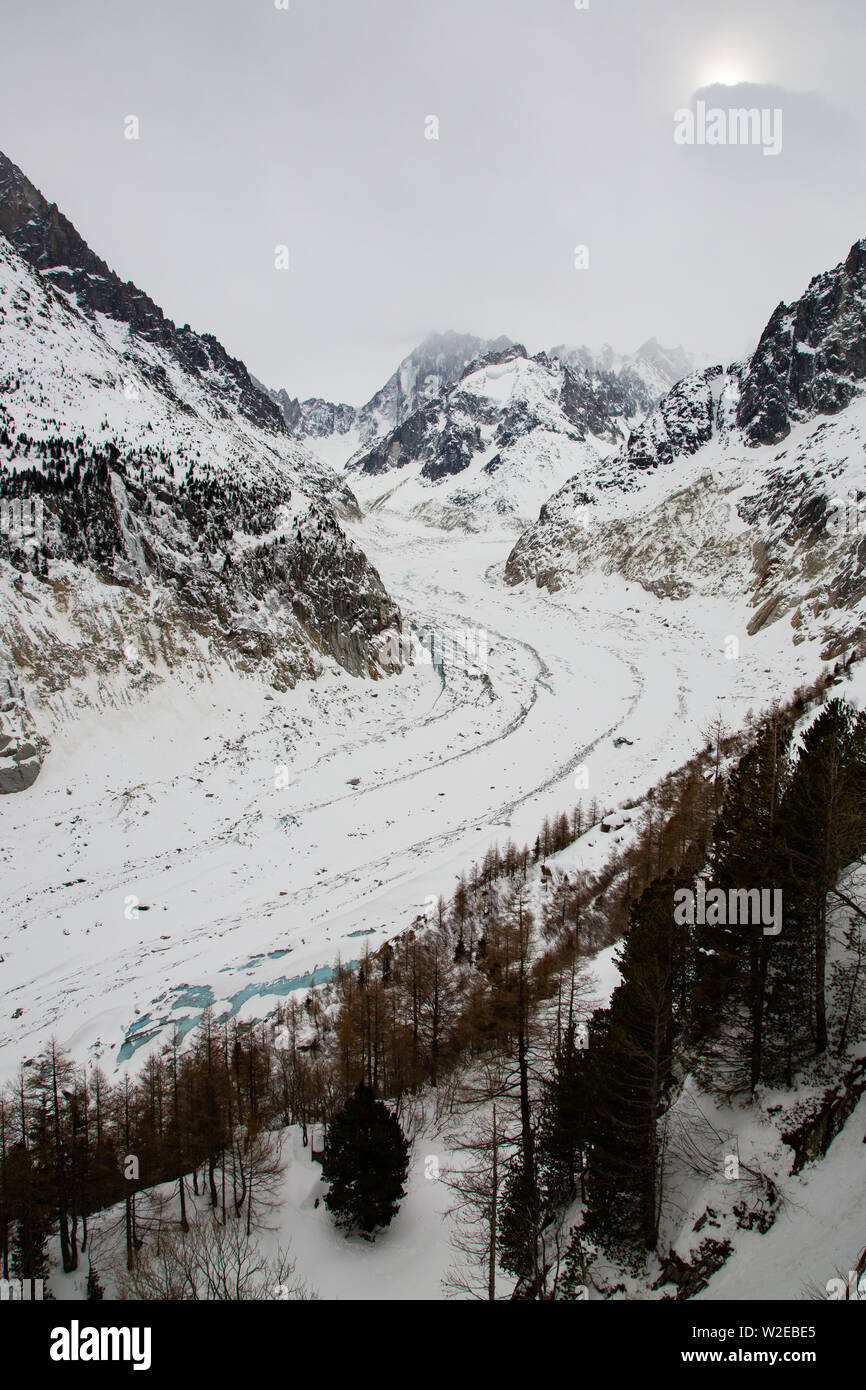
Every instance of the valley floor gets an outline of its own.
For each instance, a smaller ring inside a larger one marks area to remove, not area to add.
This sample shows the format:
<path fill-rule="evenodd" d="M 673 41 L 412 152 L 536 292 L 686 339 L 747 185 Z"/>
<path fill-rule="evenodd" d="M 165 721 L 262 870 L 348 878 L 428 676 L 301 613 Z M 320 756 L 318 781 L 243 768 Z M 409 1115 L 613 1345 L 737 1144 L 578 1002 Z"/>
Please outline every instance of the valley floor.
<path fill-rule="evenodd" d="M 97 1060 L 108 1071 L 141 1062 L 150 1043 L 191 1027 L 209 1002 L 218 1014 L 255 1018 L 288 993 L 323 977 L 336 958 L 351 960 L 408 925 L 432 895 L 452 893 L 456 877 L 494 841 L 533 841 L 544 816 L 596 798 L 605 810 L 640 794 L 693 752 L 717 712 L 729 727 L 818 671 L 815 646 L 791 647 L 788 625 L 745 639 L 746 612 L 724 603 L 660 601 L 633 584 L 604 577 L 576 596 L 505 587 L 500 576 L 513 538 L 438 533 L 380 511 L 352 528 L 410 623 L 443 631 L 485 632 L 489 681 L 446 657 L 443 680 L 429 663 L 380 682 L 353 680 L 340 671 L 281 695 L 222 669 L 194 687 L 171 672 L 147 698 L 86 711 L 51 731 L 52 752 L 34 787 L 0 799 L 0 1074 L 7 1079 L 51 1034 L 80 1061 Z M 597 830 L 579 842 L 577 859 L 589 868 L 607 856 L 613 839 Z M 740 659 L 725 659 L 726 637 L 741 636 Z M 575 789 L 579 767 L 588 769 L 589 789 Z"/>

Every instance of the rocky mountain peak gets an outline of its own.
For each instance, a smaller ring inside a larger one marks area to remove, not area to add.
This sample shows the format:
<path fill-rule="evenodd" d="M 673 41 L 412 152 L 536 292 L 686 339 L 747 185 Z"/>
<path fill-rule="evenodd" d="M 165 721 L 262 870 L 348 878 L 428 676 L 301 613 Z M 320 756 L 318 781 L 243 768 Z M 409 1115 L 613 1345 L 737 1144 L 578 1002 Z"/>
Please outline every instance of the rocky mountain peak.
<path fill-rule="evenodd" d="M 135 335 L 164 349 L 194 378 L 206 371 L 219 386 L 225 401 L 258 426 L 282 433 L 288 432 L 283 416 L 277 405 L 257 389 L 244 364 L 231 357 L 212 334 L 195 334 L 187 325 L 179 329 L 152 299 L 130 281 L 123 282 L 91 248 L 69 220 L 35 186 L 11 160 L 0 152 L 0 230 L 25 261 L 58 288 L 74 296 L 81 307 L 127 324 Z"/>
<path fill-rule="evenodd" d="M 378 677 L 395 668 L 382 636 L 400 628 L 400 614 L 363 551 L 346 536 L 337 518 L 360 517 L 357 501 L 343 480 L 290 437 L 281 414 L 259 391 L 243 365 L 230 359 L 214 336 L 176 328 L 151 299 L 119 278 L 90 250 L 68 220 L 6 159 L 0 187 L 0 481 L 0 646 L 13 664 L 2 677 L 15 685 L 14 708 L 0 710 L 0 753 L 15 760 L 15 778 L 0 777 L 0 791 L 25 789 L 47 747 L 43 723 L 54 699 L 97 704 L 151 689 L 175 670 L 204 676 L 218 664 L 283 690 L 335 663 L 354 676 Z"/>
<path fill-rule="evenodd" d="M 290 431 L 299 439 L 354 434 L 355 451 L 359 446 L 369 446 L 389 433 L 442 391 L 458 380 L 471 363 L 489 354 L 501 353 L 512 347 L 511 340 L 503 335 L 491 341 L 449 330 L 445 332 L 431 332 L 401 362 L 386 382 L 363 406 L 355 407 L 314 397 L 301 401 L 290 397 L 286 391 L 261 388 L 278 407 Z"/>
<path fill-rule="evenodd" d="M 771 444 L 786 438 L 792 426 L 821 414 L 832 415 L 843 409 L 861 390 L 866 374 L 866 239 L 854 243 L 845 261 L 813 279 L 802 297 L 791 305 L 780 303 L 772 314 L 744 374 L 737 413 L 737 423 L 750 444 Z"/>
<path fill-rule="evenodd" d="M 597 352 L 586 346 L 557 345 L 551 349 L 549 355 L 563 362 L 573 370 L 583 369 L 588 372 L 614 377 L 624 385 L 629 384 L 633 392 L 643 396 L 644 414 L 678 381 L 695 369 L 696 363 L 682 347 L 663 348 L 654 336 L 645 342 L 632 354 L 621 354 L 605 343 Z"/>

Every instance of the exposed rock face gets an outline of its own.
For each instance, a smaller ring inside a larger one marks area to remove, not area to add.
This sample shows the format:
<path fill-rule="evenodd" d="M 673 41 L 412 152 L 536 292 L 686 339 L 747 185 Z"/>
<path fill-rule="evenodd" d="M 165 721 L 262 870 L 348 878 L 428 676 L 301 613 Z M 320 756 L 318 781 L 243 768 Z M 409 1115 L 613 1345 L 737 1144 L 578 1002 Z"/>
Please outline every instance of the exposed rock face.
<path fill-rule="evenodd" d="M 212 334 L 198 335 L 187 326 L 179 329 L 147 295 L 130 282 L 124 282 L 95 254 L 55 204 L 49 202 L 11 161 L 0 152 L 0 231 L 19 252 L 24 260 L 59 288 L 75 295 L 79 305 L 126 323 L 138 337 L 161 346 L 193 377 L 208 372 L 212 390 L 215 377 L 226 404 L 263 428 L 284 432 L 286 428 L 280 409 L 257 390 L 243 363 L 232 358 Z"/>
<path fill-rule="evenodd" d="M 631 436 L 624 451 L 624 457 L 630 466 L 640 469 L 669 464 L 677 457 L 694 453 L 711 438 L 717 426 L 717 399 L 713 389 L 715 384 L 722 383 L 723 369 L 717 366 L 690 375 L 680 382 L 664 397 L 655 411 Z"/>
<path fill-rule="evenodd" d="M 362 440 L 382 435 L 389 422 L 400 423 L 459 379 L 465 372 L 468 365 L 486 356 L 507 350 L 511 345 L 506 337 L 486 341 L 473 336 L 449 332 L 442 334 L 430 334 L 400 365 L 395 373 L 361 410 L 360 421 Z"/>
<path fill-rule="evenodd" d="M 801 299 L 792 306 L 779 305 L 772 316 L 749 363 L 712 367 L 688 375 L 663 396 L 655 410 L 636 428 L 610 469 L 621 476 L 623 464 L 637 469 L 655 467 L 691 455 L 715 437 L 724 437 L 736 430 L 747 444 L 774 444 L 786 437 L 794 423 L 804 423 L 820 415 L 835 415 L 862 392 L 859 383 L 866 379 L 866 240 L 854 244 L 845 262 L 814 279 Z"/>
<path fill-rule="evenodd" d="M 355 407 L 342 403 L 336 404 L 320 398 L 310 398 L 302 402 L 289 397 L 284 387 L 275 393 L 268 393 L 267 388 L 261 387 L 277 404 L 290 431 L 299 439 L 310 438 L 318 439 L 334 435 L 345 435 L 356 425 L 358 413 Z"/>
<path fill-rule="evenodd" d="M 624 385 L 632 389 L 636 397 L 645 400 L 644 412 L 648 411 L 672 386 L 696 369 L 697 364 L 680 346 L 668 349 L 661 346 L 655 338 L 650 338 L 632 355 L 619 355 L 608 344 L 599 352 L 594 352 L 588 348 L 559 345 L 551 349 L 550 355 L 573 367 L 582 367 L 589 372 L 615 376 Z"/>
<path fill-rule="evenodd" d="M 837 269 L 814 279 L 798 304 L 775 311 L 750 362 L 694 372 L 675 385 L 614 456 L 574 474 L 542 507 L 537 522 L 523 534 L 508 558 L 505 575 L 510 584 L 532 579 L 551 590 L 575 582 L 594 568 L 635 581 L 662 597 L 685 598 L 698 591 L 713 596 L 747 594 L 754 611 L 747 630 L 750 634 L 790 616 L 793 643 L 820 639 L 825 660 L 838 655 L 866 631 L 866 507 L 861 508 L 866 425 L 866 243 L 860 241 Z"/>
<path fill-rule="evenodd" d="M 458 379 L 470 363 L 490 352 L 500 352 L 510 346 L 510 339 L 483 340 L 474 336 L 449 332 L 442 334 L 432 333 L 403 361 L 381 389 L 363 406 L 357 407 L 311 398 L 302 402 L 290 398 L 285 390 L 269 391 L 270 398 L 278 404 L 289 427 L 298 439 L 343 435 L 353 431 L 359 445 L 367 445 L 389 433 Z"/>
<path fill-rule="evenodd" d="M 47 745 L 34 734 L 21 688 L 14 673 L 8 668 L 0 673 L 0 795 L 24 791 L 34 784 L 39 774 Z"/>
<path fill-rule="evenodd" d="M 285 565 L 288 582 L 286 593 L 295 615 L 308 631 L 353 675 L 377 674 L 372 654 L 377 650 L 374 640 L 387 631 L 398 631 L 401 625 L 400 611 L 390 598 L 378 575 L 358 548 L 346 538 L 329 511 L 314 506 L 302 521 L 288 550 Z"/>
<path fill-rule="evenodd" d="M 564 477 L 577 466 L 593 464 L 620 442 L 648 402 L 645 391 L 636 394 L 632 384 L 611 374 L 592 372 L 579 365 L 572 367 L 542 352 L 530 358 L 522 344 L 514 344 L 501 351 L 490 352 L 468 365 L 457 381 L 347 464 L 354 486 L 372 504 L 379 504 L 373 480 L 393 488 L 391 504 L 442 523 L 481 530 L 491 520 L 519 523 L 534 512 L 548 482 Z"/>
<path fill-rule="evenodd" d="M 27 790 L 35 782 L 41 768 L 41 764 L 32 745 L 17 745 L 13 744 L 0 752 L 0 794 L 7 794 Z"/>
<path fill-rule="evenodd" d="M 372 565 L 340 529 L 338 517 L 359 517 L 358 502 L 345 482 L 291 438 L 281 414 L 214 339 L 175 328 L 145 295 L 120 281 L 14 166 L 0 156 L 0 462 L 0 647 L 34 711 L 69 694 L 70 703 L 112 700 L 120 681 L 125 692 L 147 688 L 169 666 L 205 675 L 215 659 L 256 675 L 282 689 L 319 674 L 327 657 L 354 675 L 376 676 L 399 668 L 382 636 L 400 627 L 400 616 Z M 5 752 L 0 761 L 6 791 L 30 784 L 45 751 L 27 728 L 8 729 L 0 716 Z M 39 525 L 7 526 L 10 507 L 36 509 Z"/>
<path fill-rule="evenodd" d="M 861 390 L 866 373 L 866 239 L 855 244 L 844 263 L 812 280 L 805 294 L 793 305 L 780 304 L 774 312 L 744 375 L 736 421 L 750 444 L 773 444 L 787 437 L 792 424 L 844 409 Z"/>
<path fill-rule="evenodd" d="M 866 1060 L 860 1059 L 848 1071 L 838 1084 L 830 1090 L 811 1108 L 810 1113 L 793 1128 L 782 1136 L 785 1143 L 793 1149 L 794 1157 L 791 1174 L 798 1173 L 807 1164 L 823 1157 L 857 1105 L 866 1087 Z"/>
<path fill-rule="evenodd" d="M 488 436 L 481 427 L 492 427 L 492 441 L 500 452 L 538 428 L 556 428 L 582 441 L 590 435 L 614 443 L 623 437 L 623 421 L 641 415 L 648 401 L 645 393 L 635 392 L 630 384 L 611 374 L 591 372 L 581 366 L 571 367 L 542 352 L 530 358 L 522 345 L 515 344 L 500 352 L 489 353 L 467 366 L 457 382 L 391 432 L 366 453 L 359 453 L 349 467 L 363 473 L 381 473 L 421 461 L 423 476 L 435 480 L 466 468 L 475 454 L 487 448 Z M 525 383 L 523 389 L 504 396 L 491 389 L 491 382 L 502 379 L 509 364 Z M 553 403 L 560 418 L 546 408 Z"/>

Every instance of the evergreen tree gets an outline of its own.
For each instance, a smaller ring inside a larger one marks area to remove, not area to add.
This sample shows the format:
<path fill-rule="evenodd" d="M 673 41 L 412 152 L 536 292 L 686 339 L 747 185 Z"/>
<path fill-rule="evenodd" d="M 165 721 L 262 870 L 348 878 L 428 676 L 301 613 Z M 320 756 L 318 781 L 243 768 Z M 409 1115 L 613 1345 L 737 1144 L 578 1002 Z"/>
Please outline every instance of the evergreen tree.
<path fill-rule="evenodd" d="M 46 1284 L 49 1276 L 49 1265 L 47 1244 L 52 1224 L 52 1195 L 45 1171 L 37 1163 L 24 1141 L 12 1145 L 7 1156 L 7 1165 L 10 1203 L 17 1216 L 12 1229 L 10 1272 L 14 1279 L 31 1282 L 31 1297 L 34 1291 L 32 1281 L 40 1279 Z"/>
<path fill-rule="evenodd" d="M 538 1160 L 541 1183 L 549 1202 L 571 1201 L 575 1195 L 577 1174 L 583 1183 L 584 1159 L 588 1121 L 588 1091 L 586 1073 L 586 1053 L 577 1046 L 576 1025 L 572 1020 L 567 1026 L 554 1055 L 550 1076 L 545 1078 L 537 1138 Z"/>
<path fill-rule="evenodd" d="M 572 1230 L 568 1246 L 566 1250 L 555 1294 L 558 1301 L 588 1301 L 589 1265 L 590 1261 L 586 1246 L 585 1236 L 582 1227 L 576 1226 Z"/>
<path fill-rule="evenodd" d="M 785 806 L 783 834 L 790 884 L 786 923 L 790 919 L 808 939 L 811 956 L 811 1014 L 814 1052 L 819 1055 L 827 1048 L 827 980 L 828 897 L 843 867 L 862 855 L 866 841 L 866 715 L 857 715 L 845 701 L 836 699 L 827 704 L 804 735 Z"/>
<path fill-rule="evenodd" d="M 657 1123 L 670 1081 L 675 1028 L 674 999 L 685 956 L 684 938 L 674 923 L 673 882 L 670 878 L 652 883 L 633 907 L 620 965 L 622 983 L 614 993 L 607 1020 L 593 1019 L 587 1068 L 593 1075 L 591 1138 L 586 1186 L 589 1227 L 632 1246 L 637 1238 L 651 1249 L 656 1241 L 662 1188 L 662 1152 Z"/>
<path fill-rule="evenodd" d="M 691 1034 L 699 1040 L 713 1039 L 707 1055 L 712 1080 L 726 1090 L 754 1089 L 764 1072 L 766 1016 L 770 1003 L 777 1010 L 782 999 L 790 1000 L 797 977 L 793 935 L 785 923 L 782 939 L 765 936 L 759 912 L 757 921 L 697 925 L 694 934 L 693 980 L 690 999 Z M 791 725 L 788 719 L 775 711 L 760 725 L 755 739 L 731 772 L 716 830 L 713 859 L 713 885 L 725 891 L 782 890 L 784 903 L 784 857 L 780 848 L 781 809 L 790 778 Z"/>
<path fill-rule="evenodd" d="M 409 1145 L 396 1118 L 381 1101 L 375 1099 L 372 1088 L 362 1083 L 334 1119 L 327 1131 L 322 1167 L 324 1178 L 331 1186 L 323 1201 L 339 1226 L 372 1239 L 376 1230 L 390 1223 L 405 1193 L 403 1185 L 407 1175 Z"/>
<path fill-rule="evenodd" d="M 542 1235 L 545 1215 L 534 1152 L 531 1146 L 528 1158 L 523 1146 L 511 1161 L 503 1188 L 499 1221 L 500 1265 L 504 1271 L 514 1276 L 537 1295 L 541 1290 L 544 1272 L 544 1255 Z"/>

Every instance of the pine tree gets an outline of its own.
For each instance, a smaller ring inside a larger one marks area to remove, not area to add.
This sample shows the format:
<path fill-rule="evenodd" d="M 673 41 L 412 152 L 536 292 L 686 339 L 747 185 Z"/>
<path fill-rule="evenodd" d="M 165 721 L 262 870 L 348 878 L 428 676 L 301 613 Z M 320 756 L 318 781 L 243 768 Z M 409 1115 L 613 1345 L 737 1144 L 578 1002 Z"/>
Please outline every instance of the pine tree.
<path fill-rule="evenodd" d="M 537 1139 L 538 1159 L 541 1181 L 547 1200 L 553 1202 L 571 1201 L 575 1195 L 577 1175 L 583 1180 L 584 1160 L 588 1121 L 588 1091 L 585 1070 L 587 1053 L 577 1046 L 575 1022 L 570 1021 L 554 1053 L 551 1071 L 544 1084 Z"/>
<path fill-rule="evenodd" d="M 694 976 L 690 1002 L 691 1034 L 699 1039 L 714 1039 L 708 1054 L 713 1080 L 727 1090 L 749 1089 L 753 1091 L 765 1069 L 767 1010 L 790 996 L 796 976 L 792 934 L 788 931 L 782 940 L 764 935 L 761 920 L 748 922 L 698 925 L 695 930 Z M 729 778 L 722 809 L 716 828 L 713 859 L 713 884 L 724 891 L 783 890 L 784 858 L 780 848 L 781 810 L 790 779 L 791 724 L 776 711 L 760 724 L 754 741 L 738 761 Z"/>
<path fill-rule="evenodd" d="M 807 934 L 810 942 L 812 967 L 811 1010 L 814 1052 L 819 1055 L 827 1049 L 827 982 L 828 898 L 843 867 L 862 855 L 866 841 L 866 715 L 857 715 L 845 701 L 836 699 L 828 703 L 804 735 L 785 808 L 783 835 L 791 885 L 789 898 L 792 920 Z"/>
<path fill-rule="evenodd" d="M 531 1292 L 537 1294 L 541 1291 L 544 1273 L 543 1229 L 545 1222 L 545 1211 L 540 1189 L 534 1147 L 530 1145 L 528 1157 L 524 1146 L 515 1154 L 509 1165 L 503 1189 L 499 1219 L 500 1245 L 499 1263 L 504 1271 L 514 1276 Z"/>
<path fill-rule="evenodd" d="M 588 1301 L 589 1259 L 585 1237 L 582 1227 L 577 1226 L 572 1229 L 568 1247 L 563 1260 L 562 1271 L 558 1280 L 555 1296 L 560 1301 Z"/>
<path fill-rule="evenodd" d="M 652 883 L 633 907 L 620 965 L 622 983 L 614 993 L 607 1018 L 593 1017 L 587 1067 L 592 1076 L 591 1140 L 586 1181 L 588 1225 L 630 1245 L 642 1239 L 646 1247 L 653 1248 L 657 1234 L 662 1184 L 662 1151 L 658 1119 L 670 1083 L 675 1027 L 674 1000 L 685 954 L 684 941 L 674 922 L 673 880 L 667 879 Z"/>
<path fill-rule="evenodd" d="M 371 1087 L 361 1083 L 327 1130 L 322 1167 L 323 1177 L 331 1186 L 323 1201 L 339 1226 L 372 1240 L 377 1229 L 390 1224 L 405 1193 L 403 1185 L 407 1175 L 409 1145 L 396 1118 L 383 1103 L 375 1098 Z"/>

